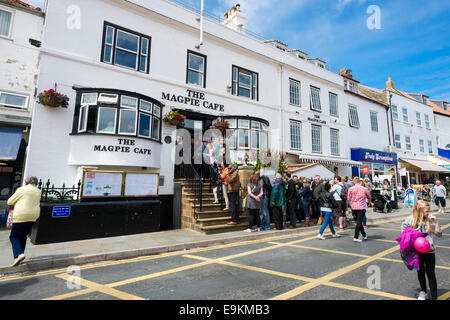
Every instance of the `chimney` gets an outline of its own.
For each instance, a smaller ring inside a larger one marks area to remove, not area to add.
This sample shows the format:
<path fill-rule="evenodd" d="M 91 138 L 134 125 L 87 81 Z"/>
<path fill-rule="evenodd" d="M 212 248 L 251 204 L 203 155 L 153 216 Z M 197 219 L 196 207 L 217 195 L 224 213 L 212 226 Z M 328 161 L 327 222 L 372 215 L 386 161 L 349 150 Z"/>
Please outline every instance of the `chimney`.
<path fill-rule="evenodd" d="M 236 5 L 232 7 L 229 11 L 224 14 L 224 20 L 223 25 L 227 26 L 228 27 L 237 31 L 243 32 L 245 30 L 246 14 L 242 13 L 240 8 L 240 4 L 236 4 Z"/>
<path fill-rule="evenodd" d="M 339 73 L 340 75 L 345 77 L 353 79 L 352 72 L 352 70 L 350 69 L 342 68 Z"/>
<path fill-rule="evenodd" d="M 391 90 L 395 89 L 394 88 L 394 82 L 392 81 L 390 76 L 389 75 L 388 80 L 386 83 L 386 89 Z"/>

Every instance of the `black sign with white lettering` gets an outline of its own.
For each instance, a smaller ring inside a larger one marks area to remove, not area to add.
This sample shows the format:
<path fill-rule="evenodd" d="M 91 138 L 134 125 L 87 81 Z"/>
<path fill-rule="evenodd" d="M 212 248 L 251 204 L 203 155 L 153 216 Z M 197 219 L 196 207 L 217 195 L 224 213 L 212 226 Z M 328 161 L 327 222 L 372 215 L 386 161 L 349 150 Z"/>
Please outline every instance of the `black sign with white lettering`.
<path fill-rule="evenodd" d="M 217 111 L 224 112 L 224 105 L 207 101 L 204 93 L 198 92 L 188 89 L 187 91 L 187 95 L 177 95 L 169 93 L 162 92 L 162 96 L 161 99 L 164 100 L 181 103 L 188 105 L 200 107 L 201 106 L 207 109 L 215 110 Z"/>

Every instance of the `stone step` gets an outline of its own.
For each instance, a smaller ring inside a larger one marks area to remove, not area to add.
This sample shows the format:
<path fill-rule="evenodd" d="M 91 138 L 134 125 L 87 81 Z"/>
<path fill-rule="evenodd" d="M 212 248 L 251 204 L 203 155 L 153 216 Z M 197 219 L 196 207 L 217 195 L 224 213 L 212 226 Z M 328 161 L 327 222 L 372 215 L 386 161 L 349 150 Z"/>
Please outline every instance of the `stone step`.
<path fill-rule="evenodd" d="M 201 232 L 207 234 L 215 234 L 227 232 L 238 231 L 244 230 L 248 228 L 248 224 L 249 223 L 245 222 L 237 225 L 233 225 L 221 224 L 218 225 L 201 227 Z"/>
<path fill-rule="evenodd" d="M 206 218 L 196 219 L 197 223 L 202 227 L 207 227 L 225 225 L 230 221 L 231 221 L 231 215 L 229 215 L 224 217 Z M 240 223 L 243 224 L 248 225 L 248 216 L 241 216 L 240 219 Z"/>

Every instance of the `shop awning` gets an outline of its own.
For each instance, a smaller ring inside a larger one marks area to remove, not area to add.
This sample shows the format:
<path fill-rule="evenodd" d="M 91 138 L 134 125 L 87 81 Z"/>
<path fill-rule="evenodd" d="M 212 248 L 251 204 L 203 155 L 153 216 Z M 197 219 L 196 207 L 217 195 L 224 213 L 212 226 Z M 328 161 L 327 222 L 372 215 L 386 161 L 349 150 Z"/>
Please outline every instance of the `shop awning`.
<path fill-rule="evenodd" d="M 349 160 L 340 158 L 336 158 L 328 157 L 327 158 L 323 157 L 306 155 L 294 154 L 295 155 L 299 157 L 299 163 L 317 163 L 326 165 L 343 166 L 358 167 L 362 167 L 364 163 L 357 161 Z M 294 153 L 289 153 L 292 154 Z"/>
<path fill-rule="evenodd" d="M 22 137 L 23 129 L 14 127 L 0 127 L 0 160 L 7 161 L 12 161 L 16 160 Z"/>
<path fill-rule="evenodd" d="M 422 160 L 406 159 L 400 158 L 400 160 L 419 169 L 422 172 L 435 172 L 446 173 L 450 173 L 450 170 L 448 170 L 438 165 L 433 164 L 431 161 L 426 160 Z"/>

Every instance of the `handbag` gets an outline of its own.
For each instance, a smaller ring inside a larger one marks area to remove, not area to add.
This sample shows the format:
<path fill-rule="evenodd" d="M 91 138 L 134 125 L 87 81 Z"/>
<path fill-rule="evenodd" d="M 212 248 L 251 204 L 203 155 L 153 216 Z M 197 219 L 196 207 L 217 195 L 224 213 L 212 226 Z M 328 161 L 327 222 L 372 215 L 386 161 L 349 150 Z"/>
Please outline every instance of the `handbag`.
<path fill-rule="evenodd" d="M 245 209 L 247 205 L 247 200 L 249 196 L 248 193 L 245 198 L 243 200 L 242 204 L 242 208 Z M 255 191 L 256 186 L 256 184 L 251 191 L 253 194 L 254 189 Z"/>
<path fill-rule="evenodd" d="M 6 228 L 11 229 L 13 224 L 13 210 L 9 210 L 8 218 L 7 219 L 6 224 Z"/>

